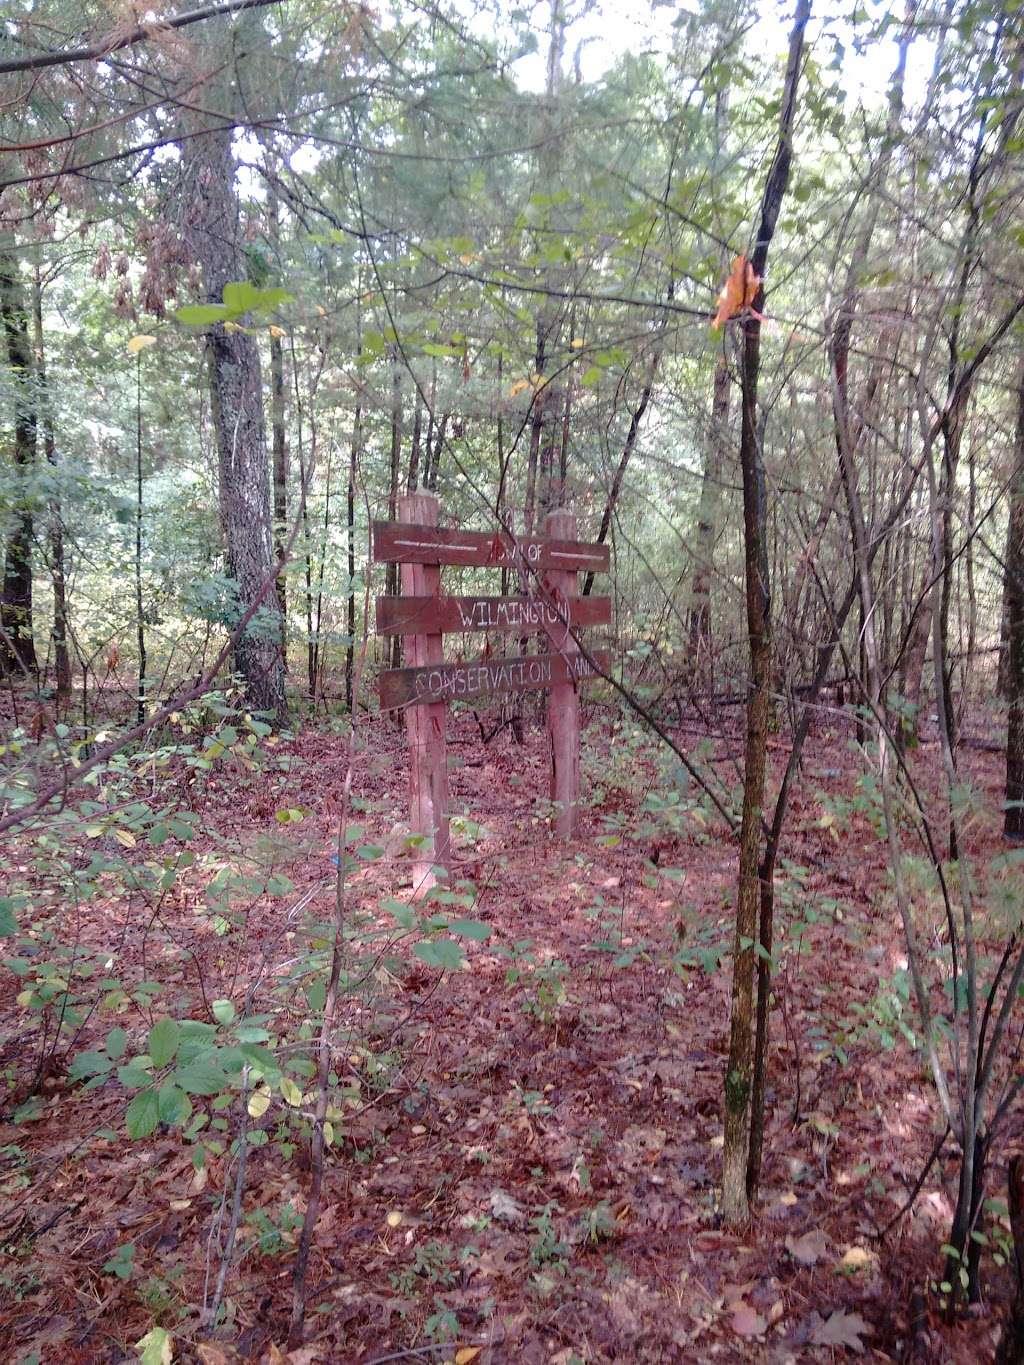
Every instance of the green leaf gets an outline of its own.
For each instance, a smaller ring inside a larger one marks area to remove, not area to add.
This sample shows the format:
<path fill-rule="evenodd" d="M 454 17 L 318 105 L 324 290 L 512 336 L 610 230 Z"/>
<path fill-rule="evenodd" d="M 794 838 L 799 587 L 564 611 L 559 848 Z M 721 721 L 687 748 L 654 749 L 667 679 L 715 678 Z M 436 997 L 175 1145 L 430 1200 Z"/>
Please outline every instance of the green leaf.
<path fill-rule="evenodd" d="M 17 932 L 17 924 L 14 914 L 13 902 L 10 898 L 0 897 L 0 938 L 14 936 Z"/>
<path fill-rule="evenodd" d="M 248 282 L 234 282 L 225 284 L 222 297 L 225 307 L 230 313 L 236 316 L 249 311 L 272 311 L 292 298 L 287 291 L 279 287 L 261 289 Z"/>
<path fill-rule="evenodd" d="M 110 1060 L 117 1061 L 122 1057 L 126 1049 L 127 1039 L 126 1031 L 119 1027 L 114 1027 L 108 1032 L 105 1043 L 105 1050 Z"/>
<path fill-rule="evenodd" d="M 181 323 L 191 326 L 207 326 L 225 319 L 229 316 L 228 309 L 222 305 L 214 304 L 203 304 L 199 305 L 186 305 L 175 310 L 174 317 Z"/>
<path fill-rule="evenodd" d="M 102 1268 L 104 1274 L 112 1274 L 124 1281 L 130 1279 L 134 1270 L 134 1260 L 135 1248 L 133 1243 L 126 1243 L 118 1247 Z"/>
<path fill-rule="evenodd" d="M 193 1106 L 187 1094 L 179 1087 L 171 1082 L 162 1085 L 157 1095 L 159 1118 L 162 1123 L 172 1126 L 180 1126 L 185 1124 L 191 1115 Z"/>
<path fill-rule="evenodd" d="M 234 1022 L 236 1015 L 235 1006 L 229 999 L 219 999 L 212 1002 L 212 1012 L 220 1024 L 227 1026 Z"/>
<path fill-rule="evenodd" d="M 196 1061 L 176 1069 L 172 1078 L 182 1089 L 192 1095 L 211 1096 L 221 1091 L 227 1085 L 227 1077 L 219 1068 L 207 1062 Z"/>
<path fill-rule="evenodd" d="M 176 1054 L 180 1040 L 180 1027 L 176 1019 L 164 1018 L 155 1023 L 149 1034 L 148 1051 L 155 1067 L 160 1068 L 169 1064 Z"/>
<path fill-rule="evenodd" d="M 382 846 L 364 844 L 359 846 L 355 850 L 356 856 L 362 860 L 371 861 L 378 859 L 383 856 L 385 850 Z"/>
<path fill-rule="evenodd" d="M 400 928 L 407 929 L 413 928 L 417 921 L 416 911 L 410 905 L 394 898 L 386 898 L 381 903 L 381 909 L 391 915 Z"/>
<path fill-rule="evenodd" d="M 487 939 L 493 933 L 492 926 L 480 921 L 469 919 L 461 919 L 450 923 L 449 928 L 451 932 L 476 942 L 481 942 Z"/>
<path fill-rule="evenodd" d="M 460 944 L 450 938 L 417 943 L 413 949 L 414 954 L 428 965 L 445 970 L 458 970 L 464 962 L 464 952 Z"/>
<path fill-rule="evenodd" d="M 71 1080 L 75 1080 L 105 1074 L 111 1070 L 113 1064 L 109 1057 L 99 1052 L 83 1052 L 76 1056 L 69 1067 L 68 1074 Z"/>
<path fill-rule="evenodd" d="M 287 1104 L 293 1107 L 299 1107 L 302 1102 L 302 1092 L 298 1085 L 289 1077 L 282 1076 L 280 1082 L 280 1091 Z"/>
<path fill-rule="evenodd" d="M 132 1100 L 126 1112 L 126 1128 L 130 1138 L 137 1139 L 145 1137 L 154 1131 L 160 1119 L 157 1095 L 155 1089 L 149 1088 L 139 1092 Z"/>
<path fill-rule="evenodd" d="M 118 1068 L 117 1077 L 120 1083 L 127 1088 L 135 1088 L 149 1084 L 151 1077 L 139 1058 L 134 1058 L 131 1062 Z"/>
<path fill-rule="evenodd" d="M 167 1331 L 160 1327 L 154 1327 L 134 1345 L 140 1359 L 141 1365 L 170 1365 L 173 1357 L 173 1339 Z"/>

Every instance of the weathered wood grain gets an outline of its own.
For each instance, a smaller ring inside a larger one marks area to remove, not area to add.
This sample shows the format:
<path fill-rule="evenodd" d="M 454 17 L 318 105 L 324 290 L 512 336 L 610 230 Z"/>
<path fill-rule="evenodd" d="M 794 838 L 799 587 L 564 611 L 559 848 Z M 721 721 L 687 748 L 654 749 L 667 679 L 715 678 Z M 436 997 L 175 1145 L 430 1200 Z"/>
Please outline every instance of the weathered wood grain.
<path fill-rule="evenodd" d="M 547 718 L 551 758 L 550 796 L 554 806 L 554 829 L 560 837 L 568 839 L 574 835 L 578 823 L 580 766 L 580 727 L 578 690 L 571 681 L 581 660 L 576 643 L 568 634 L 561 639 L 549 628 L 549 637 L 554 645 L 564 652 L 568 679 L 554 682 L 548 699 Z M 573 609 L 578 593 L 578 575 L 574 568 L 551 570 L 548 575 L 553 595 Z M 576 533 L 576 517 L 567 510 L 557 509 L 546 516 L 543 529 L 547 538 L 573 538 Z"/>
<path fill-rule="evenodd" d="M 381 709 L 409 708 L 468 699 L 489 693 L 504 693 L 545 689 L 556 684 L 579 682 L 596 674 L 582 655 L 547 654 L 521 657 L 494 657 L 467 663 L 441 664 L 384 671 L 379 677 Z M 606 672 L 609 667 L 609 653 L 602 650 L 592 654 L 599 669 Z"/>
<path fill-rule="evenodd" d="M 442 596 L 436 597 L 408 597 L 382 596 L 376 600 L 376 630 L 380 635 L 477 631 L 501 633 L 531 634 L 549 630 L 564 631 L 568 607 L 568 623 L 575 629 L 607 625 L 611 622 L 611 603 L 608 597 L 575 598 L 568 601 L 535 597 Z"/>
<path fill-rule="evenodd" d="M 378 521 L 373 523 L 373 557 L 375 562 L 389 562 L 458 565 L 472 567 L 526 567 L 537 570 L 546 569 L 607 572 L 610 562 L 610 551 L 607 545 L 574 540 L 531 537 L 514 538 L 502 530 L 495 533 L 464 531 L 421 524 Z"/>

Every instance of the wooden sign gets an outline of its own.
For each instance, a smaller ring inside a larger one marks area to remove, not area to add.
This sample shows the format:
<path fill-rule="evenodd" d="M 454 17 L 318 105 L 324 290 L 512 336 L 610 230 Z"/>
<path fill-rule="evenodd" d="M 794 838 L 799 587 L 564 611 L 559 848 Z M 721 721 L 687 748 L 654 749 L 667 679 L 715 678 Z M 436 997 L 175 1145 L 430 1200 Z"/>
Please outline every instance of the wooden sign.
<path fill-rule="evenodd" d="M 376 604 L 376 630 L 381 635 L 483 631 L 524 635 L 545 631 L 557 633 L 568 625 L 575 629 L 611 624 L 611 605 L 609 597 L 572 598 L 560 603 L 553 598 L 442 596 L 436 597 L 380 597 Z"/>
<path fill-rule="evenodd" d="M 504 693 L 546 689 L 557 683 L 571 683 L 606 673 L 609 667 L 608 651 L 593 652 L 596 670 L 583 655 L 574 651 L 571 655 L 549 654 L 520 657 L 492 657 L 475 662 L 404 668 L 385 672 L 381 677 L 380 696 L 382 709 L 464 700 L 492 692 Z"/>
<path fill-rule="evenodd" d="M 422 493 L 399 498 L 398 521 L 373 524 L 373 560 L 401 564 L 401 596 L 377 599 L 377 629 L 381 635 L 405 635 L 408 667 L 384 671 L 380 676 L 381 708 L 404 713 L 410 756 L 410 823 L 413 833 L 423 836 L 413 864 L 413 895 L 422 895 L 434 885 L 438 866 L 449 867 L 451 856 L 445 729 L 447 704 L 454 700 L 543 689 L 549 692 L 547 719 L 551 752 L 551 798 L 555 805 L 555 831 L 568 838 L 575 831 L 579 807 L 579 682 L 610 669 L 607 650 L 584 656 L 571 632 L 611 622 L 610 599 L 578 597 L 578 573 L 607 571 L 611 559 L 606 544 L 577 541 L 575 517 L 563 510 L 545 517 L 543 536 L 516 538 L 503 529 L 494 534 L 440 528 L 438 499 Z M 547 635 L 549 653 L 516 657 L 484 657 L 472 662 L 444 662 L 443 635 L 469 631 Z M 441 565 L 513 568 L 530 584 L 531 592 L 518 597 L 446 596 L 440 592 Z"/>
<path fill-rule="evenodd" d="M 580 542 L 574 539 L 515 537 L 504 531 L 494 533 L 461 531 L 422 524 L 378 521 L 373 523 L 373 558 L 378 562 L 437 564 L 477 567 L 498 567 L 607 572 L 610 562 L 610 548 L 604 544 Z"/>

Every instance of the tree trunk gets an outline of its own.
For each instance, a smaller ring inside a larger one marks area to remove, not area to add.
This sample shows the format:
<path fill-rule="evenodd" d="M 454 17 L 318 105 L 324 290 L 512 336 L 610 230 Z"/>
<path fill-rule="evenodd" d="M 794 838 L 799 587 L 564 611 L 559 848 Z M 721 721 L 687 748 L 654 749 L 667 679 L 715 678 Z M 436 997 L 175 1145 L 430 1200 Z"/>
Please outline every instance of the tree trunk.
<path fill-rule="evenodd" d="M 397 515 L 400 473 L 402 434 L 402 388 L 398 349 L 393 347 L 391 355 L 392 385 L 390 459 L 388 493 L 388 510 L 389 520 L 394 521 Z M 385 573 L 385 587 L 388 595 L 397 595 L 399 588 L 399 565 L 388 564 Z M 401 637 L 395 634 L 390 643 L 390 667 L 397 668 L 401 666 Z M 397 724 L 402 724 L 401 712 L 396 712 L 394 718 Z"/>
<path fill-rule="evenodd" d="M 419 389 L 417 386 L 415 398 L 414 420 L 407 483 L 406 492 L 411 495 L 417 491 L 421 453 L 423 405 Z"/>
<path fill-rule="evenodd" d="M 1018 377 L 1018 407 L 1013 470 L 1010 487 L 1010 501 L 1004 590 L 1006 599 L 1008 644 L 1006 673 L 1007 693 L 1009 703 L 1006 754 L 1006 808 L 1004 826 L 1006 837 L 1024 840 L 1024 365 Z"/>
<path fill-rule="evenodd" d="M 137 724 L 142 725 L 145 720 L 147 673 L 147 663 L 142 571 L 143 522 L 144 510 L 144 489 L 142 452 L 141 373 L 142 355 L 141 351 L 136 354 L 136 477 L 135 542 L 134 577 L 138 660 L 138 683 L 136 717 Z"/>
<path fill-rule="evenodd" d="M 58 708 L 70 699 L 72 681 L 68 642 L 68 621 L 62 509 L 59 494 L 55 492 L 50 498 L 48 534 L 50 569 L 53 597 L 53 624 L 52 628 Z M 53 416 L 46 374 L 41 282 L 38 270 L 34 281 L 33 298 L 35 365 L 39 418 L 42 428 L 44 453 L 48 464 L 55 470 L 58 464 Z"/>
<path fill-rule="evenodd" d="M 996 1365 L 1024 1365 L 1024 1156 L 1016 1154 L 1010 1158 L 1008 1173 L 1008 1206 L 1014 1250 L 1013 1262 L 1011 1268 L 1013 1291 L 1010 1313 L 996 1354 Z"/>
<path fill-rule="evenodd" d="M 259 355 L 256 339 L 244 331 L 228 331 L 219 323 L 206 332 L 206 350 L 220 478 L 221 518 L 225 541 L 227 573 L 237 586 L 239 615 L 259 601 L 260 609 L 234 647 L 234 667 L 244 680 L 247 704 L 282 719 L 285 709 L 280 610 L 275 592 L 268 460 Z M 220 303 L 225 284 L 245 278 L 230 129 L 219 127 L 182 143 L 189 232 L 195 255 L 201 265 L 208 301 Z"/>
<path fill-rule="evenodd" d="M 273 328 L 269 341 L 271 383 L 272 470 L 273 484 L 273 542 L 275 559 L 282 564 L 287 531 L 288 507 L 287 493 L 288 475 L 288 458 L 285 418 L 284 350 L 282 337 Z M 288 671 L 287 586 L 283 570 L 276 579 L 276 590 L 281 619 L 281 652 L 284 671 Z M 280 218 L 278 196 L 271 182 L 268 187 L 268 212 L 270 241 L 276 253 L 280 248 Z"/>
<path fill-rule="evenodd" d="M 270 341 L 271 392 L 273 475 L 274 556 L 280 564 L 283 560 L 288 515 L 287 494 L 288 472 L 288 458 L 285 421 L 284 356 L 282 339 L 272 334 Z M 283 666 L 287 671 L 287 590 L 285 577 L 282 571 L 276 582 L 278 604 L 281 617 Z"/>
<path fill-rule="evenodd" d="M 353 690 L 355 658 L 356 595 L 355 584 L 356 565 L 355 530 L 356 484 L 362 433 L 361 416 L 361 406 L 357 403 L 355 410 L 350 448 L 346 497 L 348 586 L 347 601 L 347 637 L 345 664 L 345 689 L 346 703 L 350 716 L 353 712 L 354 700 Z"/>
<path fill-rule="evenodd" d="M 709 655 L 711 640 L 710 595 L 715 545 L 719 534 L 722 471 L 728 432 L 728 417 L 731 382 L 727 358 L 723 355 L 718 358 L 715 371 L 710 427 L 706 449 L 698 510 L 693 574 L 690 598 L 690 621 L 691 668 L 696 675 L 702 660 Z"/>
<path fill-rule="evenodd" d="M 0 669 L 7 673 L 33 677 L 38 669 L 33 636 L 32 573 L 33 520 L 27 487 L 35 457 L 37 423 L 33 373 L 32 350 L 24 291 L 16 259 L 0 254 L 0 308 L 14 396 L 14 431 L 13 452 L 17 485 L 21 488 L 6 545 L 2 603 L 0 607 Z"/>
<path fill-rule="evenodd" d="M 694 564 L 689 603 L 689 622 L 691 653 L 689 662 L 690 676 L 697 678 L 703 661 L 710 660 L 711 638 L 710 596 L 715 546 L 718 538 L 722 501 L 722 473 L 726 460 L 731 379 L 728 361 L 724 346 L 715 366 L 710 422 L 704 453 L 704 461 L 697 518 Z M 712 175 L 719 173 L 727 138 L 730 93 L 727 87 L 716 94 Z M 729 268 L 728 254 L 723 248 L 721 263 L 723 272 Z"/>
<path fill-rule="evenodd" d="M 746 726 L 743 804 L 740 837 L 737 906 L 734 937 L 729 1054 L 725 1080 L 725 1120 L 722 1178 L 722 1212 L 726 1223 L 736 1227 L 749 1219 L 747 1176 L 753 1047 L 755 941 L 758 935 L 759 869 L 770 700 L 772 647 L 765 476 L 757 425 L 757 405 L 760 358 L 760 315 L 764 305 L 763 283 L 742 322 L 741 390 L 742 396 L 740 454 L 743 488 L 746 602 L 750 671 Z M 763 279 L 768 252 L 789 179 L 796 97 L 806 27 L 810 13 L 810 0 L 798 0 L 790 41 L 779 127 L 779 140 L 763 193 L 757 244 L 751 263 L 755 274 Z"/>
<path fill-rule="evenodd" d="M 607 498 L 597 538 L 598 543 L 604 543 L 609 533 L 613 517 L 621 492 L 624 480 L 636 443 L 641 423 L 650 401 L 660 356 L 660 347 L 651 358 L 640 399 L 632 413 L 629 427 L 623 449 Z M 586 575 L 581 596 L 590 596 L 594 581 L 594 571 L 589 571 Z"/>

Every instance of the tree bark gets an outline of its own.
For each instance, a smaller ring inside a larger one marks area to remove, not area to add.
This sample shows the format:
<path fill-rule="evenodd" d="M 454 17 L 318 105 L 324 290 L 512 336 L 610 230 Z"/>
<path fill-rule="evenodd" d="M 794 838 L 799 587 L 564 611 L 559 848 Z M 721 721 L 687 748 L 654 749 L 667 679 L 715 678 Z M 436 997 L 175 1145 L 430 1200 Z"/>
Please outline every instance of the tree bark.
<path fill-rule="evenodd" d="M 747 1169 L 750 1137 L 749 1122 L 752 1076 L 755 943 L 758 934 L 759 870 L 770 700 L 772 645 L 766 509 L 765 473 L 757 426 L 758 383 L 760 363 L 760 317 L 765 299 L 762 284 L 742 324 L 741 392 L 742 396 L 740 454 L 743 488 L 746 602 L 750 671 L 746 724 L 743 804 L 740 835 L 737 906 L 734 941 L 729 1054 L 725 1080 L 725 1122 L 722 1175 L 722 1212 L 726 1223 L 735 1227 L 748 1221 Z M 790 39 L 776 150 L 765 186 L 752 266 L 756 275 L 763 279 L 769 249 L 789 179 L 796 96 L 811 0 L 799 0 Z"/>
<path fill-rule="evenodd" d="M 7 673 L 34 676 L 38 669 L 33 634 L 32 567 L 33 520 L 27 485 L 35 459 L 37 425 L 32 350 L 24 291 L 16 259 L 0 254 L 0 309 L 14 396 L 14 430 L 13 453 L 17 486 L 21 489 L 6 543 L 2 602 L 0 606 L 0 669 Z"/>
<path fill-rule="evenodd" d="M 1006 808 L 1004 826 L 1006 837 L 1024 840 L 1024 364 L 1018 376 L 1018 407 L 1011 483 L 1004 591 L 1006 600 L 1008 641 L 1006 674 L 1007 694 L 1009 703 L 1006 754 Z"/>
<path fill-rule="evenodd" d="M 650 401 L 660 356 L 660 347 L 651 358 L 640 399 L 633 411 L 623 449 L 607 498 L 597 538 L 598 543 L 604 543 L 607 538 L 626 474 L 636 443 L 642 420 Z M 586 574 L 581 596 L 587 597 L 591 594 L 595 576 L 592 570 Z"/>
<path fill-rule="evenodd" d="M 719 532 L 722 472 L 727 439 L 731 380 L 727 359 L 722 354 L 715 367 L 710 427 L 705 457 L 697 519 L 694 567 L 690 597 L 690 621 L 691 667 L 696 675 L 702 660 L 709 655 L 711 638 L 710 595 L 711 581 L 714 569 L 714 551 Z"/>
<path fill-rule="evenodd" d="M 206 350 L 220 481 L 220 511 L 225 543 L 227 573 L 237 586 L 239 615 L 258 600 L 261 608 L 234 648 L 234 667 L 244 680 L 246 700 L 252 708 L 282 719 L 285 709 L 281 614 L 273 584 L 273 558 L 268 458 L 258 346 L 253 335 L 216 324 L 206 332 Z M 246 278 L 230 131 L 220 126 L 182 143 L 189 237 L 202 270 L 208 301 L 220 303 L 225 284 Z"/>
<path fill-rule="evenodd" d="M 70 699 L 72 679 L 68 642 L 68 620 L 63 515 L 59 493 L 54 493 L 50 498 L 48 536 L 53 603 L 53 619 L 52 632 L 58 708 Z M 41 280 L 37 269 L 33 291 L 34 342 L 38 411 L 38 418 L 42 428 L 44 454 L 48 464 L 55 470 L 58 465 L 54 423 L 46 373 Z"/>
<path fill-rule="evenodd" d="M 355 583 L 356 567 L 355 528 L 356 485 L 362 434 L 362 407 L 357 403 L 354 414 L 350 447 L 346 499 L 348 587 L 347 600 L 347 639 L 345 662 L 345 686 L 346 706 L 351 716 L 353 712 L 354 698 L 353 694 L 355 659 L 356 595 Z"/>
<path fill-rule="evenodd" d="M 272 334 L 270 340 L 273 489 L 274 555 L 279 563 L 283 560 L 283 549 L 288 517 L 287 487 L 288 483 L 288 457 L 285 420 L 284 353 L 282 339 Z M 281 649 L 283 666 L 287 671 L 287 589 L 285 577 L 281 572 L 276 581 L 277 597 L 281 619 L 282 641 Z"/>
<path fill-rule="evenodd" d="M 388 503 L 389 521 L 395 521 L 397 514 L 399 490 L 402 435 L 402 384 L 399 353 L 396 346 L 391 353 L 392 394 L 391 405 L 391 432 Z M 385 577 L 387 595 L 396 595 L 399 590 L 399 565 L 390 563 L 386 568 Z M 402 656 L 402 639 L 396 634 L 390 642 L 390 667 L 397 668 L 401 666 Z M 401 724 L 400 713 L 395 719 Z"/>

